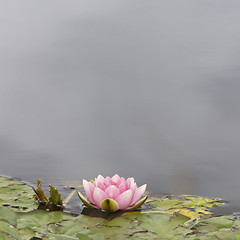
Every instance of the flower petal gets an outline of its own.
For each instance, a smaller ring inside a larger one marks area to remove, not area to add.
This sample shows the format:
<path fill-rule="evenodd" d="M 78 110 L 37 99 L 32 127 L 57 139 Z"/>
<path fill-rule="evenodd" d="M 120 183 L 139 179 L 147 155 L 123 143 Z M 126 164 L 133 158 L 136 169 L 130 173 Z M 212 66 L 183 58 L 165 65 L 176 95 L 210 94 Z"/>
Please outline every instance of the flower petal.
<path fill-rule="evenodd" d="M 122 183 L 125 183 L 125 179 L 126 178 L 122 177 L 118 180 L 117 184 L 118 186 Z"/>
<path fill-rule="evenodd" d="M 103 200 L 107 198 L 107 195 L 104 191 L 97 187 L 95 187 L 93 194 L 93 198 L 94 202 L 100 210 L 101 206 L 100 205 Z"/>
<path fill-rule="evenodd" d="M 137 186 L 135 182 L 134 183 L 131 187 L 130 189 L 132 192 L 132 196 L 131 203 L 135 194 L 135 192 L 137 188 Z"/>
<path fill-rule="evenodd" d="M 109 211 L 116 211 L 120 208 L 119 207 L 116 201 L 112 199 L 107 199 L 109 198 L 105 199 L 101 202 L 101 206 L 100 204 L 102 210 Z"/>
<path fill-rule="evenodd" d="M 130 188 L 134 185 L 135 181 L 133 177 L 131 177 L 130 180 Z"/>
<path fill-rule="evenodd" d="M 104 183 L 106 187 L 109 187 L 111 185 L 117 185 L 108 175 L 105 179 Z"/>
<path fill-rule="evenodd" d="M 132 197 L 132 192 L 130 189 L 122 193 L 117 197 L 116 202 L 118 203 L 119 209 L 124 210 L 128 208 L 130 204 Z"/>
<path fill-rule="evenodd" d="M 148 196 L 146 196 L 144 197 L 137 202 L 136 204 L 128 208 L 130 210 L 131 209 L 132 210 L 137 209 L 147 200 Z"/>
<path fill-rule="evenodd" d="M 94 186 L 91 182 L 89 182 L 84 179 L 83 180 L 83 186 L 88 199 L 91 203 L 95 204 L 95 203 L 92 196 L 93 196 Z"/>
<path fill-rule="evenodd" d="M 78 191 L 78 195 L 81 200 L 84 204 L 86 206 L 92 208 L 98 208 L 94 205 L 90 204 L 82 194 Z"/>
<path fill-rule="evenodd" d="M 97 180 L 95 182 L 95 186 L 103 190 L 104 192 L 106 189 L 106 188 L 105 184 Z"/>
<path fill-rule="evenodd" d="M 118 188 L 120 191 L 120 193 L 124 192 L 126 190 L 125 183 L 126 182 L 122 182 L 118 187 Z"/>
<path fill-rule="evenodd" d="M 98 175 L 97 179 L 96 177 L 95 180 L 95 185 L 96 187 L 96 182 L 99 182 L 104 183 L 105 179 L 102 175 Z"/>
<path fill-rule="evenodd" d="M 130 189 L 131 184 L 131 180 L 132 179 L 128 178 L 125 183 L 126 189 Z"/>
<path fill-rule="evenodd" d="M 136 189 L 135 193 L 131 201 L 130 205 L 134 205 L 141 197 L 145 191 L 146 190 L 146 186 L 148 185 L 145 184 Z"/>
<path fill-rule="evenodd" d="M 121 177 L 117 174 L 116 174 L 111 178 L 113 182 L 114 181 L 116 183 L 118 183 L 118 181 L 120 178 Z"/>
<path fill-rule="evenodd" d="M 112 185 L 108 187 L 105 191 L 105 192 L 108 196 L 108 198 L 113 199 L 115 200 L 119 195 L 120 194 L 120 190 L 114 185 Z"/>
<path fill-rule="evenodd" d="M 104 181 L 106 179 L 101 175 L 99 174 L 97 178 L 99 181 Z"/>

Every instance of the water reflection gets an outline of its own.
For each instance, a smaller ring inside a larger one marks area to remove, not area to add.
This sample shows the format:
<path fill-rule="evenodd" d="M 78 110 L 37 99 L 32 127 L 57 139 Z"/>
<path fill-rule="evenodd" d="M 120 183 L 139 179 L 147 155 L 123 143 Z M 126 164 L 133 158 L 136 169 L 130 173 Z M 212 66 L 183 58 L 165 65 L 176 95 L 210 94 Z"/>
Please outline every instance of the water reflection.
<path fill-rule="evenodd" d="M 110 1 L 93 2 L 85 1 L 68 3 L 56 1 L 35 4 L 28 0 L 18 3 L 0 2 L 1 23 L 0 58 L 1 71 L 0 90 L 0 145 L 1 173 L 30 181 L 36 177 L 55 182 L 71 179 L 93 178 L 99 174 L 112 176 L 115 172 L 126 177 L 134 176 L 139 184 L 147 183 L 149 192 L 178 192 L 226 198 L 239 206 L 239 144 L 240 140 L 239 127 L 240 114 L 239 107 L 239 40 L 240 2 L 234 1 L 217 1 L 181 2 L 177 1 L 173 4 L 162 1 L 140 2 L 120 1 L 114 4 Z"/>

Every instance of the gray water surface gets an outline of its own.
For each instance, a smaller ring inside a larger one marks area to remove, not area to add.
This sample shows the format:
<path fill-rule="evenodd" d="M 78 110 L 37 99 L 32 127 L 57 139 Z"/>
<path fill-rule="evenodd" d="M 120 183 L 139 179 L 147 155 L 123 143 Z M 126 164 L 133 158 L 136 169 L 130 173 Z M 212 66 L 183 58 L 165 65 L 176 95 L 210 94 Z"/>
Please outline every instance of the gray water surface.
<path fill-rule="evenodd" d="M 45 184 L 93 178 L 99 174 L 112 176 L 116 173 L 126 177 L 134 176 L 139 185 L 147 183 L 149 192 L 205 195 L 211 197 L 220 197 L 239 207 L 240 170 L 240 93 L 240 2 L 232 0 L 172 1 L 63 1 L 0 1 L 0 152 L 1 174 L 17 177 L 25 181 L 34 182 L 36 177 L 41 178 Z"/>

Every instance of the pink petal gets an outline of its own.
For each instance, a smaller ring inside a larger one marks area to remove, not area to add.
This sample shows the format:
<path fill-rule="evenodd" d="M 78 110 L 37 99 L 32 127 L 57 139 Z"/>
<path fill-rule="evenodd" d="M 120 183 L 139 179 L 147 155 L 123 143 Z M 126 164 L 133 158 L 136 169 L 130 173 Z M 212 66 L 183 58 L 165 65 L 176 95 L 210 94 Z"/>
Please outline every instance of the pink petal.
<path fill-rule="evenodd" d="M 122 183 L 125 183 L 125 179 L 126 178 L 122 177 L 118 180 L 117 184 L 118 186 Z"/>
<path fill-rule="evenodd" d="M 104 181 L 106 187 L 109 187 L 111 185 L 116 185 L 116 184 L 108 175 L 105 179 L 105 183 Z"/>
<path fill-rule="evenodd" d="M 119 195 L 120 194 L 120 190 L 114 185 L 112 185 L 108 187 L 105 192 L 108 196 L 108 198 L 113 199 L 115 200 Z"/>
<path fill-rule="evenodd" d="M 130 190 L 128 190 L 122 193 L 117 197 L 116 202 L 118 203 L 119 207 L 119 209 L 124 210 L 128 208 L 130 204 L 132 197 L 132 191 Z"/>
<path fill-rule="evenodd" d="M 133 177 L 131 178 L 130 179 L 130 189 L 135 183 L 135 181 Z"/>
<path fill-rule="evenodd" d="M 117 174 L 116 174 L 111 178 L 113 182 L 114 181 L 116 183 L 118 183 L 118 181 L 120 178 L 121 177 Z"/>
<path fill-rule="evenodd" d="M 128 178 L 125 183 L 126 189 L 130 189 L 130 178 Z"/>
<path fill-rule="evenodd" d="M 98 182 L 104 183 L 105 179 L 102 175 L 98 175 L 97 179 L 96 177 L 95 179 L 95 183 Z M 96 186 L 96 185 L 95 184 L 95 186 Z"/>
<path fill-rule="evenodd" d="M 134 205 L 141 197 L 145 191 L 146 189 L 146 184 L 143 185 L 136 189 L 135 193 L 131 201 L 130 205 Z"/>
<path fill-rule="evenodd" d="M 137 186 L 135 182 L 130 189 L 132 192 L 132 197 L 131 202 L 135 194 L 135 192 L 137 188 Z"/>
<path fill-rule="evenodd" d="M 94 186 L 91 182 L 89 182 L 84 179 L 83 182 L 83 186 L 88 199 L 91 203 L 95 204 L 95 203 L 92 196 L 93 196 L 93 192 L 95 187 Z"/>
<path fill-rule="evenodd" d="M 105 184 L 97 180 L 95 180 L 95 186 L 103 190 L 104 192 L 106 189 L 106 188 Z"/>
<path fill-rule="evenodd" d="M 120 191 L 120 193 L 124 192 L 126 190 L 125 183 L 126 182 L 122 182 L 118 187 L 118 188 Z"/>
<path fill-rule="evenodd" d="M 143 203 L 147 200 L 148 196 L 146 194 L 146 196 L 142 198 L 137 202 L 133 205 L 128 208 L 129 209 L 133 210 L 136 209 L 140 208 Z"/>
<path fill-rule="evenodd" d="M 107 198 L 107 195 L 104 191 L 97 187 L 95 187 L 93 194 L 93 199 L 98 208 L 100 209 L 101 207 L 100 205 L 103 200 Z"/>

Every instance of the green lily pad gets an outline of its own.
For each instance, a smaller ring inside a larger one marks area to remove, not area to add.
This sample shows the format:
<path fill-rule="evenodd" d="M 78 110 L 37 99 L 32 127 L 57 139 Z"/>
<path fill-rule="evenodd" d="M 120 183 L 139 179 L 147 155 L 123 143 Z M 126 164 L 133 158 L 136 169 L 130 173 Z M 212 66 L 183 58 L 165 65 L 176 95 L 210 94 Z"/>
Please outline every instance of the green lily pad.
<path fill-rule="evenodd" d="M 0 206 L 0 220 L 4 220 L 8 222 L 10 224 L 15 227 L 17 226 L 17 217 L 16 213 L 5 207 Z"/>
<path fill-rule="evenodd" d="M 105 212 L 95 209 L 89 209 L 85 208 L 82 214 L 76 216 L 60 211 L 49 212 L 41 210 L 37 210 L 38 206 L 33 198 L 34 192 L 32 188 L 26 184 L 2 177 L 0 177 L 0 239 L 7 240 L 28 240 L 34 237 L 46 240 L 78 240 L 113 239 L 117 240 L 128 239 L 156 239 L 175 240 L 190 239 L 194 240 L 221 239 L 240 239 L 240 217 L 236 215 L 217 217 L 211 217 L 210 207 L 224 203 L 219 199 L 211 199 L 198 197 L 186 196 L 177 197 L 157 195 L 150 195 L 142 209 L 127 211 L 118 211 L 113 213 Z M 58 204 L 60 200 L 60 195 L 55 188 L 50 188 L 50 193 L 51 201 Z"/>
<path fill-rule="evenodd" d="M 18 230 L 8 222 L 3 220 L 0 220 L 0 239 L 3 240 L 14 240 L 12 239 L 17 240 L 21 240 Z"/>
<path fill-rule="evenodd" d="M 15 181 L 11 179 L 3 177 L 0 177 L 0 205 L 5 206 L 7 206 L 16 212 L 22 211 L 26 212 L 31 211 L 35 209 L 37 209 L 38 205 L 34 199 L 33 198 L 34 192 L 31 187 L 26 184 L 21 182 Z"/>
<path fill-rule="evenodd" d="M 17 214 L 6 207 L 0 206 L 0 239 L 20 239 L 20 236 L 16 228 L 17 224 Z"/>
<path fill-rule="evenodd" d="M 160 239 L 163 237 L 171 239 L 174 236 L 181 238 L 185 232 L 184 223 L 190 218 L 180 215 L 173 216 L 169 214 L 141 214 L 137 213 L 129 214 L 123 214 L 119 217 L 110 220 L 101 218 L 81 215 L 74 217 L 68 214 L 61 212 L 48 212 L 37 210 L 30 213 L 18 213 L 18 229 L 21 234 L 22 239 L 29 239 L 34 236 L 46 239 L 60 239 L 60 237 L 68 236 L 71 239 L 117 239 Z M 26 229 L 30 229 L 27 235 Z"/>
<path fill-rule="evenodd" d="M 220 239 L 227 240 L 240 239 L 240 232 L 238 227 L 240 223 L 240 220 L 235 218 L 232 214 L 228 216 L 224 216 L 214 217 L 208 219 L 204 219 L 198 222 L 195 226 L 191 228 L 187 235 L 191 239 Z"/>

